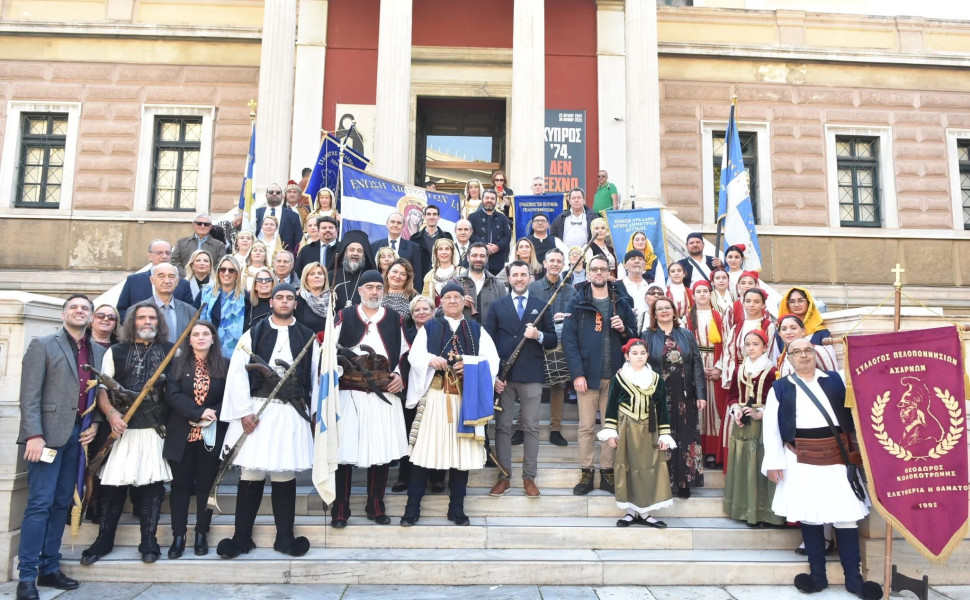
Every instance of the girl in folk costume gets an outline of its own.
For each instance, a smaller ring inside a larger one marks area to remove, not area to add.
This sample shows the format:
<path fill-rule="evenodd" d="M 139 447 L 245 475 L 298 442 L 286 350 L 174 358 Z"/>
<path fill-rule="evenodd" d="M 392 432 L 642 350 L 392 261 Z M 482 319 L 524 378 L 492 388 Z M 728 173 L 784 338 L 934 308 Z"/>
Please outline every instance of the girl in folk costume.
<path fill-rule="evenodd" d="M 801 339 L 811 341 L 812 336 L 808 335 L 804 324 L 798 316 L 789 313 L 781 317 L 778 323 L 778 331 L 777 336 L 784 344 L 775 361 L 778 379 L 791 374 L 795 370 L 788 359 L 788 348 L 793 341 Z M 813 343 L 816 366 L 819 370 L 828 371 L 837 371 L 839 367 L 834 349 L 830 346 Z"/>
<path fill-rule="evenodd" d="M 727 325 L 730 326 L 744 319 L 744 309 L 742 303 L 742 299 L 746 291 L 752 288 L 759 286 L 759 274 L 754 271 L 745 271 L 738 280 L 735 290 L 737 299 L 731 304 L 731 309 L 727 315 Z M 770 316 L 765 307 L 764 316 Z"/>
<path fill-rule="evenodd" d="M 274 216 L 266 215 L 262 222 L 260 232 L 257 238 L 265 244 L 268 254 L 268 261 L 271 265 L 273 256 L 279 251 L 283 249 L 288 249 L 283 243 L 279 234 L 279 221 Z"/>
<path fill-rule="evenodd" d="M 678 317 L 682 319 L 686 317 L 693 303 L 693 298 L 692 291 L 684 285 L 685 272 L 683 266 L 679 263 L 675 262 L 668 265 L 668 284 L 666 290 L 666 297 L 670 299 L 673 303 Z"/>
<path fill-rule="evenodd" d="M 735 299 L 739 299 L 740 295 L 736 290 L 740 278 L 743 272 L 744 253 L 747 247 L 742 244 L 736 244 L 729 247 L 725 253 L 725 268 L 728 272 L 730 283 L 729 288 L 735 296 Z"/>
<path fill-rule="evenodd" d="M 672 505 L 670 479 L 665 457 L 665 451 L 676 447 L 670 428 L 664 379 L 647 364 L 648 354 L 646 342 L 640 339 L 631 339 L 623 347 L 627 363 L 612 377 L 603 428 L 596 437 L 617 450 L 614 464 L 615 474 L 615 495 L 617 506 L 627 511 L 627 515 L 616 522 L 617 527 L 626 527 L 633 524 L 665 529 L 666 524 L 650 516 L 650 512 Z"/>
<path fill-rule="evenodd" d="M 477 211 L 481 204 L 482 200 L 482 195 L 484 188 L 478 179 L 470 179 L 466 184 L 464 191 L 462 209 L 462 217 L 467 219 L 469 215 Z"/>
<path fill-rule="evenodd" d="M 768 338 L 763 330 L 755 329 L 746 334 L 743 340 L 747 358 L 735 369 L 732 385 L 728 393 L 729 410 L 725 425 L 725 432 L 730 431 L 726 464 L 726 480 L 723 501 L 723 509 L 731 518 L 743 521 L 750 527 L 765 527 L 784 524 L 785 519 L 774 514 L 771 509 L 775 486 L 760 470 L 764 455 L 764 447 L 762 437 L 762 419 L 766 397 L 775 379 L 775 369 L 768 355 Z"/>
<path fill-rule="evenodd" d="M 729 390 L 735 369 L 744 360 L 744 338 L 750 331 L 759 329 L 766 333 L 769 339 L 773 339 L 775 334 L 775 326 L 765 311 L 766 294 L 762 289 L 755 287 L 745 291 L 742 301 L 744 315 L 742 319 L 729 324 L 728 329 L 729 333 L 724 350 L 724 358 L 722 362 L 722 387 Z"/>
<path fill-rule="evenodd" d="M 436 241 L 433 247 L 432 269 L 425 276 L 422 294 L 432 299 L 437 307 L 440 303 L 440 297 L 441 291 L 446 284 L 453 281 L 461 285 L 461 278 L 466 272 L 459 266 L 454 244 L 450 239 L 442 237 Z"/>
<path fill-rule="evenodd" d="M 781 300 L 778 313 L 780 318 L 790 313 L 796 316 L 804 323 L 805 337 L 814 345 L 822 345 L 825 339 L 831 337 L 831 332 L 823 325 L 823 319 L 814 299 L 806 287 L 795 286 L 790 289 Z M 773 356 L 777 356 L 787 345 L 780 337 L 776 336 L 775 345 Z"/>
<path fill-rule="evenodd" d="M 335 207 L 333 191 L 326 187 L 321 187 L 317 194 L 316 203 L 316 208 L 309 214 L 308 219 L 324 216 L 329 216 L 340 222 L 340 216 Z"/>
<path fill-rule="evenodd" d="M 711 303 L 713 308 L 721 313 L 722 317 L 726 319 L 728 312 L 732 309 L 734 300 L 733 296 L 730 290 L 730 278 L 726 270 L 720 268 L 712 270 L 710 280 L 712 284 L 711 297 Z"/>
<path fill-rule="evenodd" d="M 711 306 L 711 285 L 706 279 L 701 279 L 692 286 L 693 296 L 695 303 L 688 313 L 687 322 L 688 328 L 693 332 L 700 351 L 707 385 L 707 394 L 708 402 L 705 409 L 700 415 L 701 441 L 705 457 L 706 466 L 711 467 L 715 464 L 724 464 L 726 449 L 722 443 L 721 434 L 722 424 L 727 408 L 727 393 L 721 385 L 721 365 L 725 333 L 722 315 Z"/>

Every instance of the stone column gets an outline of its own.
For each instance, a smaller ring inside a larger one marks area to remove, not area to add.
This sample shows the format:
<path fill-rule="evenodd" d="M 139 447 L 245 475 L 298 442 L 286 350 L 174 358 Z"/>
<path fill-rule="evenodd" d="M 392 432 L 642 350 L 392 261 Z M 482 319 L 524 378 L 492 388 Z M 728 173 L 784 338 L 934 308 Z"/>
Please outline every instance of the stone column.
<path fill-rule="evenodd" d="M 631 192 L 627 183 L 627 111 L 624 4 L 623 0 L 597 0 L 597 68 L 599 151 L 597 169 L 606 169 L 610 180 L 618 189 L 623 207 L 629 207 Z M 596 182 L 589 182 L 589 196 L 595 190 Z"/>
<path fill-rule="evenodd" d="M 544 137 L 545 93 L 544 0 L 515 0 L 512 24 L 513 30 L 512 73 L 512 94 L 510 99 L 509 148 L 506 170 L 510 186 L 527 194 L 533 177 L 544 174 Z"/>
<path fill-rule="evenodd" d="M 411 184 L 413 170 L 409 164 L 410 148 L 411 37 L 412 21 L 412 0 L 385 0 L 380 3 L 380 12 L 376 104 L 376 129 L 373 161 L 376 171 L 385 177 Z"/>
<path fill-rule="evenodd" d="M 293 94 L 290 178 L 299 182 L 303 167 L 312 168 L 317 156 L 320 144 L 323 112 L 324 68 L 326 56 L 328 0 L 299 0 L 299 26 L 297 30 Z"/>
<path fill-rule="evenodd" d="M 625 2 L 626 78 L 626 116 L 627 195 L 636 201 L 637 206 L 653 206 L 661 204 L 661 185 L 658 59 L 657 11 L 655 2 L 649 1 Z"/>
<path fill-rule="evenodd" d="M 259 190 L 264 190 L 268 184 L 275 182 L 284 186 L 290 172 L 290 140 L 285 132 L 291 132 L 293 109 L 297 0 L 267 0 L 264 7 L 257 114 L 257 141 L 254 183 Z M 257 203 L 263 202 L 263 193 L 256 193 Z"/>

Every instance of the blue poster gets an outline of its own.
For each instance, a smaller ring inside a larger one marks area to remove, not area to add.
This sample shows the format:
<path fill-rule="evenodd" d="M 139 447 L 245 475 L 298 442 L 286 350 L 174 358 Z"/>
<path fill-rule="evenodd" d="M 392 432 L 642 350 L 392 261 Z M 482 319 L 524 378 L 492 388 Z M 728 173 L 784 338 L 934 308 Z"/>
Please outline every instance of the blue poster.
<path fill-rule="evenodd" d="M 635 233 L 642 232 L 646 235 L 648 243 L 647 249 L 655 254 L 665 275 L 667 266 L 666 249 L 661 209 L 657 208 L 631 209 L 605 211 L 608 224 L 618 260 L 622 261 L 627 251 L 633 248 L 632 239 Z M 647 269 L 651 266 L 648 255 Z"/>
<path fill-rule="evenodd" d="M 544 195 L 517 195 L 513 197 L 515 231 L 513 241 L 526 237 L 532 233 L 530 223 L 533 215 L 540 212 L 545 213 L 551 226 L 554 219 L 566 208 L 566 194 L 546 194 Z"/>

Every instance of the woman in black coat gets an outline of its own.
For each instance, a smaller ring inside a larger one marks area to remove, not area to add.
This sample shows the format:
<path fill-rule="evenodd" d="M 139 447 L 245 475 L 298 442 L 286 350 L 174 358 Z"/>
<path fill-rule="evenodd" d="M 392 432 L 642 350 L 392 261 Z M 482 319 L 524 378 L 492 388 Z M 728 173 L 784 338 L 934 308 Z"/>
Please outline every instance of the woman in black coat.
<path fill-rule="evenodd" d="M 170 463 L 173 476 L 170 500 L 174 540 L 167 555 L 171 559 L 179 559 L 184 551 L 190 498 L 194 493 L 196 497 L 195 555 L 202 556 L 208 553 L 207 534 L 213 510 L 206 508 L 208 496 L 219 467 L 219 454 L 228 424 L 218 421 L 225 387 L 228 361 L 222 356 L 216 327 L 208 321 L 198 321 L 193 327 L 168 375 L 167 390 L 167 402 L 171 409 L 167 419 L 163 455 Z"/>
<path fill-rule="evenodd" d="M 652 369 L 662 376 L 667 397 L 671 434 L 677 444 L 676 448 L 668 451 L 668 468 L 672 484 L 680 498 L 689 498 L 691 487 L 703 487 L 703 454 L 701 443 L 699 415 L 703 413 L 706 406 L 706 379 L 698 347 L 693 333 L 680 326 L 672 301 L 665 297 L 660 297 L 654 303 L 651 310 L 651 326 L 642 333 L 648 349 L 648 361 Z"/>

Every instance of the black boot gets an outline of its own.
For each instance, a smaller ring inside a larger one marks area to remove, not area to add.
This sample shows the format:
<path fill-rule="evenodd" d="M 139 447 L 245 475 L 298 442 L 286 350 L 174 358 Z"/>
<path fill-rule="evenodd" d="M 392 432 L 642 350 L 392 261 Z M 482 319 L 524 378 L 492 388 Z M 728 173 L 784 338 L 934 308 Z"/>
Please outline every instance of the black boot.
<path fill-rule="evenodd" d="M 615 490 L 614 469 L 610 468 L 611 469 L 600 469 L 600 489 L 610 494 L 615 494 Z"/>
<path fill-rule="evenodd" d="M 240 554 L 250 552 L 255 546 L 252 537 L 255 520 L 263 497 L 264 481 L 258 481 L 240 480 L 238 486 L 233 538 L 222 539 L 217 546 L 217 553 L 223 558 L 234 558 Z"/>
<path fill-rule="evenodd" d="M 825 589 L 828 585 L 825 564 L 825 547 L 824 530 L 822 525 L 809 525 L 802 523 L 801 528 L 810 570 L 809 574 L 802 573 L 797 575 L 794 580 L 795 588 L 804 593 L 816 593 Z"/>
<path fill-rule="evenodd" d="M 81 565 L 91 565 L 112 551 L 117 527 L 122 513 L 127 492 L 127 486 L 101 486 L 100 526 L 98 535 L 94 543 L 87 549 L 83 551 L 80 561 Z"/>
<path fill-rule="evenodd" d="M 173 541 L 168 551 L 168 559 L 180 559 L 184 552 L 186 540 L 185 534 L 173 536 Z"/>
<path fill-rule="evenodd" d="M 456 525 L 465 526 L 469 525 L 470 521 L 465 514 L 463 509 L 465 496 L 467 491 L 468 471 L 451 469 L 449 473 L 449 505 L 447 518 Z"/>
<path fill-rule="evenodd" d="M 294 537 L 296 489 L 295 479 L 284 482 L 272 482 L 272 490 L 271 495 L 275 525 L 277 530 L 274 546 L 274 550 L 296 557 L 305 555 L 311 546 L 306 536 Z"/>
<path fill-rule="evenodd" d="M 580 481 L 573 489 L 573 495 L 586 495 L 594 489 L 594 469 L 590 468 L 581 468 L 582 473 Z"/>
<path fill-rule="evenodd" d="M 335 498 L 330 508 L 332 520 L 331 521 L 331 526 L 336 529 L 346 528 L 347 522 L 351 514 L 350 503 L 353 470 L 354 466 L 347 464 L 339 464 L 336 470 L 335 477 Z"/>
<path fill-rule="evenodd" d="M 157 529 L 161 512 L 161 507 L 164 495 L 164 486 L 160 481 L 146 486 L 142 486 L 139 493 L 140 507 L 138 511 L 141 536 L 141 542 L 138 548 L 142 555 L 143 562 L 148 564 L 156 562 L 160 556 L 161 550 L 157 540 Z M 184 551 L 184 536 L 182 536 L 182 548 Z"/>
<path fill-rule="evenodd" d="M 386 515 L 384 497 L 387 483 L 389 466 L 385 464 L 383 465 L 373 465 L 367 468 L 367 495 L 366 512 L 367 518 L 382 525 L 389 524 L 391 519 Z"/>
<path fill-rule="evenodd" d="M 861 559 L 858 530 L 857 526 L 850 528 L 834 528 L 840 560 L 843 569 L 845 581 L 845 587 L 848 592 L 866 600 L 878 600 L 883 597 L 882 586 L 872 581 L 865 581 L 861 575 Z"/>

